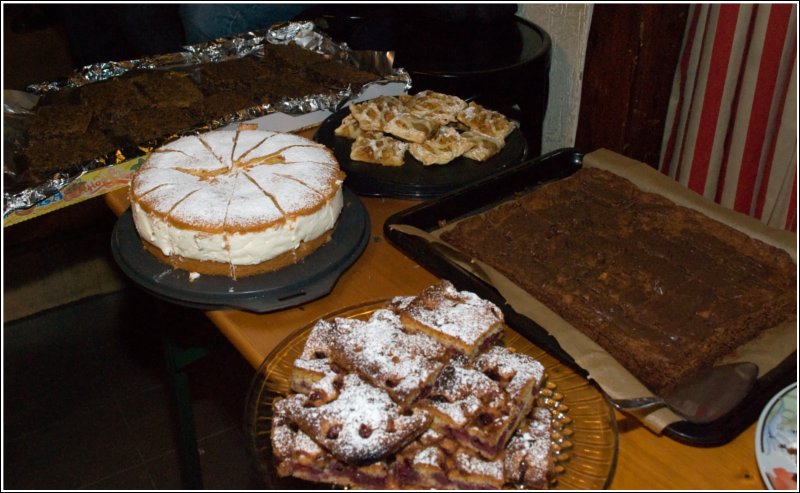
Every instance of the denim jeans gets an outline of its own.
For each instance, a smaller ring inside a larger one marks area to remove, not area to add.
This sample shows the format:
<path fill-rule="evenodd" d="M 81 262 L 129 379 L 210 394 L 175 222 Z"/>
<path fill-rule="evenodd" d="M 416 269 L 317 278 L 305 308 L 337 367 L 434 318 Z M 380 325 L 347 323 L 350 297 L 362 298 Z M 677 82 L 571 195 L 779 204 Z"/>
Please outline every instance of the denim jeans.
<path fill-rule="evenodd" d="M 298 4 L 180 4 L 179 10 L 185 33 L 186 43 L 191 44 L 209 41 L 224 36 L 228 36 L 242 32 L 267 28 L 276 22 L 290 20 L 305 9 L 308 5 Z"/>

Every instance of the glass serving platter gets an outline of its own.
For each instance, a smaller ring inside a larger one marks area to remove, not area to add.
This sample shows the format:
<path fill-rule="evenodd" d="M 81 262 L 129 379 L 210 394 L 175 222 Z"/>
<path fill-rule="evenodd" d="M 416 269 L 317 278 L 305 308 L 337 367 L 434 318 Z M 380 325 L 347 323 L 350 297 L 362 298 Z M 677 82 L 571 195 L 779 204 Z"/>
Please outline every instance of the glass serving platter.
<path fill-rule="evenodd" d="M 574 490 L 604 489 L 608 487 L 614 474 L 618 452 L 618 432 L 614 413 L 601 392 L 583 377 L 509 327 L 506 326 L 502 341 L 506 346 L 534 357 L 546 367 L 548 384 L 539 401 L 556 412 L 561 428 L 557 447 L 555 489 Z M 273 459 L 270 436 L 272 421 L 273 400 L 291 393 L 289 379 L 293 362 L 300 354 L 314 323 L 299 329 L 289 336 L 268 355 L 254 377 L 247 399 L 244 424 L 251 455 L 267 487 L 271 489 L 305 489 L 336 488 L 334 486 L 278 476 Z M 327 321 L 337 317 L 366 319 L 376 310 L 386 307 L 390 300 L 380 300 L 350 307 L 324 317 Z"/>

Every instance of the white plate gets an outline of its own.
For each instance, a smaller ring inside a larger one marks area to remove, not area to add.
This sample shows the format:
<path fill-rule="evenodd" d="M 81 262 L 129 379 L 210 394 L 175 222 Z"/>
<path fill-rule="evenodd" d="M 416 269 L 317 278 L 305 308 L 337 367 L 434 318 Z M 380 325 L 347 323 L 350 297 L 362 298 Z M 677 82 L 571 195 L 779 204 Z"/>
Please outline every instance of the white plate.
<path fill-rule="evenodd" d="M 797 382 L 780 391 L 771 399 L 762 412 L 757 425 L 755 442 L 757 463 L 763 480 L 769 489 L 784 489 L 797 490 Z"/>

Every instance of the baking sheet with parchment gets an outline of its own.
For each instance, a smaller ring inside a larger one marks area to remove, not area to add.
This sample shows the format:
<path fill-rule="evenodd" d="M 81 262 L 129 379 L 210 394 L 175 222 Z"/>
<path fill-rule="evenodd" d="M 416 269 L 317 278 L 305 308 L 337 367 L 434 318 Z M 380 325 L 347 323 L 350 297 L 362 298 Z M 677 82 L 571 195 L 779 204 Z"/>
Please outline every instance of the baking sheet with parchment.
<path fill-rule="evenodd" d="M 449 260 L 494 286 L 514 310 L 532 320 L 547 330 L 567 352 L 611 398 L 617 399 L 650 396 L 650 391 L 601 347 L 542 303 L 490 266 L 477 260 L 466 262 L 450 256 Z M 796 263 L 796 235 L 790 232 L 774 229 L 752 218 L 725 208 L 697 194 L 647 165 L 605 149 L 601 149 L 584 156 L 583 166 L 604 169 L 629 180 L 642 190 L 662 195 L 679 205 L 693 209 L 766 243 L 786 251 Z M 761 376 L 778 365 L 796 349 L 796 320 L 790 320 L 764 331 L 761 335 L 718 362 L 751 361 L 759 366 Z M 661 408 L 643 417 L 643 424 L 658 434 L 671 424 L 682 420 L 668 408 Z M 424 237 L 433 242 L 444 243 L 440 236 L 459 222 L 455 221 L 429 233 L 406 225 L 392 226 L 405 233 Z"/>

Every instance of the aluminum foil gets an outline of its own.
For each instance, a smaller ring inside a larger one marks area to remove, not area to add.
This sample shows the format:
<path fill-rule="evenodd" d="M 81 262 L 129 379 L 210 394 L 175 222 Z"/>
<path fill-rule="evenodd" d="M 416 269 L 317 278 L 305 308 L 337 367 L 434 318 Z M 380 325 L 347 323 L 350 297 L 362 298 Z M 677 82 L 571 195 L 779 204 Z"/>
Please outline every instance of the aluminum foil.
<path fill-rule="evenodd" d="M 137 146 L 131 149 L 118 149 L 106 156 L 101 156 L 63 171 L 44 183 L 24 183 L 19 180 L 24 171 L 9 150 L 14 148 L 14 140 L 24 138 L 24 118 L 32 113 L 36 99 L 47 93 L 116 77 L 135 69 L 176 68 L 231 59 L 256 54 L 266 43 L 277 44 L 293 43 L 381 77 L 363 87 L 401 82 L 410 90 L 411 80 L 405 69 L 392 67 L 393 52 L 353 51 L 345 43 L 336 43 L 327 35 L 318 31 L 312 22 L 286 22 L 273 25 L 268 29 L 242 33 L 208 42 L 183 47 L 183 51 L 132 60 L 104 62 L 84 67 L 63 80 L 40 83 L 28 86 L 26 92 L 4 92 L 4 99 L 3 214 L 4 218 L 13 211 L 27 208 L 52 196 L 84 173 L 102 167 L 117 164 L 150 152 L 153 148 L 175 139 L 180 135 L 169 136 L 147 146 Z M 301 114 L 320 110 L 335 111 L 358 94 L 349 88 L 336 93 L 311 94 L 295 99 L 286 99 L 243 109 L 191 129 L 187 129 L 187 133 L 200 133 L 238 122 L 274 113 Z"/>

